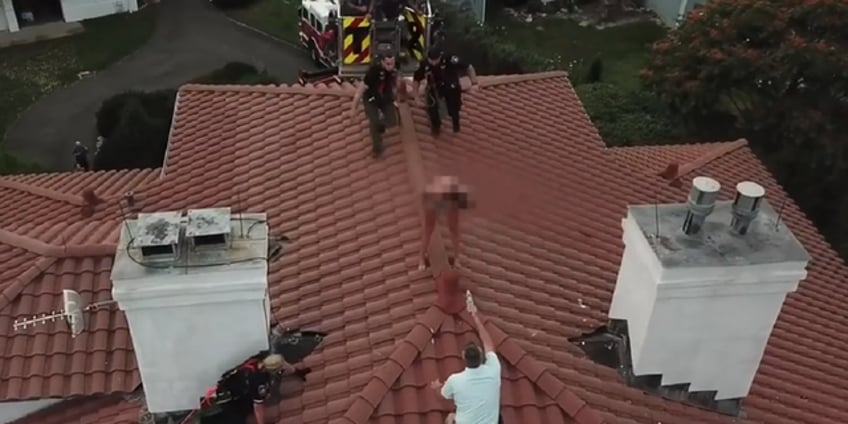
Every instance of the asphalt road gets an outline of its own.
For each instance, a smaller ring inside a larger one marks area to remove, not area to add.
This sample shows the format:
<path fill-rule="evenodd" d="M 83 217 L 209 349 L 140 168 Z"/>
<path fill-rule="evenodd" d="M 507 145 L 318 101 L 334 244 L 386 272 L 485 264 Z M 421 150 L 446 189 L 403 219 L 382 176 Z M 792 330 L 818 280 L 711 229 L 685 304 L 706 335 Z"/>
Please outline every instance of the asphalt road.
<path fill-rule="evenodd" d="M 7 133 L 6 146 L 9 152 L 20 159 L 37 162 L 50 171 L 64 171 L 73 169 L 72 148 L 75 140 L 81 140 L 93 152 L 96 135 L 95 114 L 103 100 L 115 94 L 134 89 L 151 90 L 174 87 L 232 61 L 244 62 L 267 70 L 283 82 L 294 83 L 300 70 L 312 68 L 308 55 L 303 51 L 267 38 L 233 23 L 221 12 L 212 7 L 207 0 L 163 0 L 157 7 L 159 18 L 156 30 L 148 43 L 126 58 L 93 76 L 52 93 L 41 99 L 23 114 Z"/>

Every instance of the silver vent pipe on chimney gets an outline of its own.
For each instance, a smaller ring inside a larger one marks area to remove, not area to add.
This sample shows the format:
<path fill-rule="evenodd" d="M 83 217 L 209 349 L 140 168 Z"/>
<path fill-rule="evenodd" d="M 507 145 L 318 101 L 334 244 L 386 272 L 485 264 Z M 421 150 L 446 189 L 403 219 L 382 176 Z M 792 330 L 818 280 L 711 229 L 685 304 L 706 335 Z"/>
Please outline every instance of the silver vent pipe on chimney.
<path fill-rule="evenodd" d="M 692 187 L 687 200 L 688 206 L 688 211 L 682 227 L 683 232 L 688 235 L 693 235 L 698 233 L 703 225 L 707 217 L 713 211 L 721 186 L 719 182 L 709 177 L 700 176 L 693 178 Z"/>
<path fill-rule="evenodd" d="M 736 190 L 737 192 L 732 205 L 732 213 L 733 217 L 731 223 L 732 231 L 739 235 L 745 235 L 749 229 L 750 225 L 757 216 L 761 202 L 765 195 L 765 190 L 761 185 L 748 181 L 737 183 Z"/>

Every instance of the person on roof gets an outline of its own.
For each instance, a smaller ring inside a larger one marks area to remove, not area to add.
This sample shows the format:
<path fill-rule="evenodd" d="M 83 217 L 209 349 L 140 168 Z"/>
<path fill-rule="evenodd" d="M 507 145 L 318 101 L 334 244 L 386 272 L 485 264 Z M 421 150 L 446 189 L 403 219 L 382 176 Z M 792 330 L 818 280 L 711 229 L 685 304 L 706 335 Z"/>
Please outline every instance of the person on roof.
<path fill-rule="evenodd" d="M 201 402 L 202 406 L 218 405 L 220 409 L 215 415 L 201 417 L 201 424 L 245 424 L 251 414 L 257 424 L 266 424 L 264 403 L 271 393 L 279 376 L 287 369 L 294 369 L 278 354 L 271 354 L 266 351 L 253 356 L 237 367 L 223 374 L 218 383 Z"/>
<path fill-rule="evenodd" d="M 397 115 L 394 91 L 398 88 L 399 80 L 396 68 L 396 58 L 392 55 L 385 55 L 369 68 L 357 90 L 351 106 L 351 117 L 355 117 L 360 100 L 363 104 L 366 116 L 369 122 L 369 127 L 372 143 L 372 152 L 375 157 L 381 156 L 383 152 L 383 141 L 382 136 L 387 127 L 391 127 L 397 124 Z"/>
<path fill-rule="evenodd" d="M 87 171 L 91 170 L 90 169 L 88 157 L 88 151 L 87 147 L 83 146 L 80 141 L 76 141 L 72 152 L 74 157 L 77 170 L 81 169 Z"/>
<path fill-rule="evenodd" d="M 441 126 L 440 107 L 440 100 L 445 102 L 447 113 L 451 118 L 454 133 L 458 133 L 460 129 L 460 112 L 462 104 L 462 88 L 459 80 L 461 75 L 467 75 L 472 81 L 472 90 L 476 90 L 478 86 L 477 76 L 473 66 L 460 60 L 457 56 L 446 56 L 439 50 L 431 48 L 426 57 L 420 64 L 413 77 L 413 101 L 417 103 L 421 82 L 426 80 L 426 108 L 430 121 L 431 130 L 434 135 L 439 135 Z"/>
<path fill-rule="evenodd" d="M 448 227 L 451 236 L 453 248 L 453 255 L 448 258 L 449 264 L 458 267 L 460 251 L 459 218 L 459 211 L 472 207 L 469 190 L 466 186 L 460 184 L 458 178 L 453 176 L 436 176 L 433 181 L 424 188 L 423 199 L 424 218 L 422 240 L 419 253 L 419 270 L 430 266 L 428 251 L 432 235 L 439 215 L 445 213 Z"/>
<path fill-rule="evenodd" d="M 456 412 L 449 414 L 444 423 L 449 424 L 502 424 L 502 419 L 500 415 L 501 367 L 498 356 L 494 351 L 494 345 L 491 337 L 484 325 L 480 316 L 475 308 L 470 311 L 483 346 L 482 350 L 472 342 L 465 347 L 463 355 L 467 367 L 463 371 L 450 375 L 443 384 L 437 379 L 431 383 L 431 388 L 437 391 L 446 399 L 454 401 Z"/>

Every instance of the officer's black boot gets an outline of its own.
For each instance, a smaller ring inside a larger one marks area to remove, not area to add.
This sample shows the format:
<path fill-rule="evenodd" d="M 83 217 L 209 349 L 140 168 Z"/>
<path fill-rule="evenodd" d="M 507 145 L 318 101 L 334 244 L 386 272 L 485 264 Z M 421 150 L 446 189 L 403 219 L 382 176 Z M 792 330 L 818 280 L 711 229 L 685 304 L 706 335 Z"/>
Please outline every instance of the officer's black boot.
<path fill-rule="evenodd" d="M 454 133 L 459 133 L 460 131 L 460 121 L 458 116 L 456 117 L 452 117 L 452 128 Z"/>

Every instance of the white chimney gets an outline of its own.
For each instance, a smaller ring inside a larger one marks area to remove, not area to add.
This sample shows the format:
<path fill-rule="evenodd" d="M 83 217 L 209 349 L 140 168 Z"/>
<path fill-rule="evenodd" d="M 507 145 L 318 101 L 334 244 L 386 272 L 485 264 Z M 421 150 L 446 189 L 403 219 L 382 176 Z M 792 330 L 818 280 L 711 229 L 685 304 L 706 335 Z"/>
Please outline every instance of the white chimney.
<path fill-rule="evenodd" d="M 629 206 L 626 218 L 622 222 L 625 247 L 609 314 L 609 318 L 627 321 L 632 370 L 635 376 L 662 375 L 662 385 L 689 384 L 688 392 L 715 391 L 715 401 L 743 398 L 747 395 L 786 295 L 796 290 L 799 282 L 806 276 L 807 252 L 785 225 L 779 225 L 779 216 L 763 197 L 764 191 L 758 184 L 748 182 L 740 184 L 737 200 L 700 204 L 691 200 L 702 198 L 696 192 L 714 192 L 717 185 L 696 177 L 689 203 Z M 705 218 L 698 231 L 685 232 L 694 204 L 697 216 Z M 739 234 L 742 222 L 746 230 Z"/>
<path fill-rule="evenodd" d="M 189 211 L 186 217 L 178 212 L 139 214 L 138 219 L 128 219 L 123 225 L 111 276 L 113 283 L 112 295 L 127 317 L 149 411 L 155 413 L 194 409 L 207 389 L 216 383 L 221 374 L 255 353 L 268 348 L 269 306 L 267 295 L 267 273 L 268 231 L 265 214 L 245 214 L 231 217 L 229 208 Z"/>

